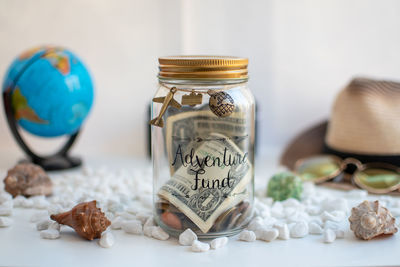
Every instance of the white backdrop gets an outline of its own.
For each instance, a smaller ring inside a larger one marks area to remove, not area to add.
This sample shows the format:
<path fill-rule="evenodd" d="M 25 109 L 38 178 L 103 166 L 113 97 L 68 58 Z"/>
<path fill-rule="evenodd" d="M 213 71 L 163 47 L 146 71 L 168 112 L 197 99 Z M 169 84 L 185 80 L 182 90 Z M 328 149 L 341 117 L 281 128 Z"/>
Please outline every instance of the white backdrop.
<path fill-rule="evenodd" d="M 0 80 L 8 65 L 17 54 L 29 47 L 41 44 L 58 44 L 69 48 L 77 53 L 86 63 L 90 69 L 96 84 L 96 97 L 95 104 L 79 141 L 75 149 L 81 153 L 92 154 L 103 153 L 125 155 L 144 155 L 146 150 L 146 122 L 147 106 L 155 90 L 158 56 L 177 54 L 216 54 L 246 56 L 250 59 L 250 85 L 258 101 L 260 130 L 259 137 L 261 155 L 281 148 L 299 131 L 329 116 L 329 111 L 335 95 L 353 76 L 361 75 L 400 80 L 400 1 L 392 0 L 373 1 L 363 0 L 263 0 L 244 1 L 234 0 L 183 0 L 179 1 L 147 0 L 75 0 L 71 1 L 51 0 L 0 0 Z M 3 112 L 0 114 L 0 148 L 10 154 L 19 151 L 8 130 Z M 48 147 L 47 142 L 33 141 L 36 145 Z"/>

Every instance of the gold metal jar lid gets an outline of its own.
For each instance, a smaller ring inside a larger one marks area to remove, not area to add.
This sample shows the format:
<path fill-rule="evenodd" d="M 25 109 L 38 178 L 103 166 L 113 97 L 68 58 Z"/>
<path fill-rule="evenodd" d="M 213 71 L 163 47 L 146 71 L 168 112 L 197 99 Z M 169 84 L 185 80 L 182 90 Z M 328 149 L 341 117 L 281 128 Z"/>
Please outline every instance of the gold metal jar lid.
<path fill-rule="evenodd" d="M 227 56 L 171 56 L 167 57 L 159 57 L 159 78 L 164 79 L 191 79 L 214 80 L 229 80 L 248 79 L 248 73 L 247 69 L 248 63 L 248 58 L 243 58 Z"/>

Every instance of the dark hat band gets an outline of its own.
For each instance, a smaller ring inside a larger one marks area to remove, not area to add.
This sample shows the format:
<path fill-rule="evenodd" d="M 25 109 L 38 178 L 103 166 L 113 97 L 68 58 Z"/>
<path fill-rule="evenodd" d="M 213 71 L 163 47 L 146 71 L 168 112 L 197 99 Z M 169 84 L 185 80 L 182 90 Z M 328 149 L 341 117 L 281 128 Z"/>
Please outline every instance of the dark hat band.
<path fill-rule="evenodd" d="M 400 167 L 400 155 L 370 155 L 351 153 L 342 152 L 334 149 L 330 147 L 325 143 L 324 142 L 323 150 L 324 154 L 330 154 L 335 155 L 343 159 L 351 157 L 351 158 L 355 158 L 363 163 L 377 162 L 382 163 L 386 163 L 394 165 Z"/>

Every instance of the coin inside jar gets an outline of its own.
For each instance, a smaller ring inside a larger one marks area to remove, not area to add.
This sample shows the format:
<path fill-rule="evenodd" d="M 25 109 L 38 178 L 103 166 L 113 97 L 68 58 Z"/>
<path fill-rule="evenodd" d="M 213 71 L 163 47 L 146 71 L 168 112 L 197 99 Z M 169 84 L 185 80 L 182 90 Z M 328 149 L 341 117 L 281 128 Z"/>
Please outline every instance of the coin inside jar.
<path fill-rule="evenodd" d="M 232 207 L 219 216 L 215 222 L 213 227 L 212 228 L 213 231 L 222 231 L 228 229 L 227 227 L 229 224 L 231 220 L 232 215 L 234 215 L 236 211 L 237 208 L 236 207 Z"/>
<path fill-rule="evenodd" d="M 162 222 L 166 225 L 170 227 L 175 229 L 180 230 L 182 229 L 182 225 L 181 221 L 178 216 L 171 212 L 166 211 L 162 213 L 160 217 Z"/>
<path fill-rule="evenodd" d="M 239 206 L 239 211 L 241 215 L 237 220 L 235 224 L 236 227 L 239 227 L 244 225 L 249 222 L 253 215 L 253 210 L 251 207 L 249 202 L 245 201 L 243 201 Z"/>

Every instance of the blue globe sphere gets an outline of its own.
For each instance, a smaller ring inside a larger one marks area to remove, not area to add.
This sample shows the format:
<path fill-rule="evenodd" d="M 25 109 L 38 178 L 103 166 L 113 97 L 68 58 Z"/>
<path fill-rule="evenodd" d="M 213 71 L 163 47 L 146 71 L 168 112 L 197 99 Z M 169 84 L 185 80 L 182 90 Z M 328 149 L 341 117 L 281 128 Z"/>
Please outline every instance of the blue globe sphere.
<path fill-rule="evenodd" d="M 11 64 L 5 76 L 3 87 L 3 92 L 8 91 L 11 95 L 11 105 L 15 119 L 22 128 L 32 134 L 43 137 L 55 137 L 73 134 L 77 132 L 86 118 L 93 104 L 94 93 L 93 84 L 88 71 L 79 58 L 71 52 L 65 49 L 58 47 L 49 47 L 45 46 L 31 49 L 19 55 Z"/>

